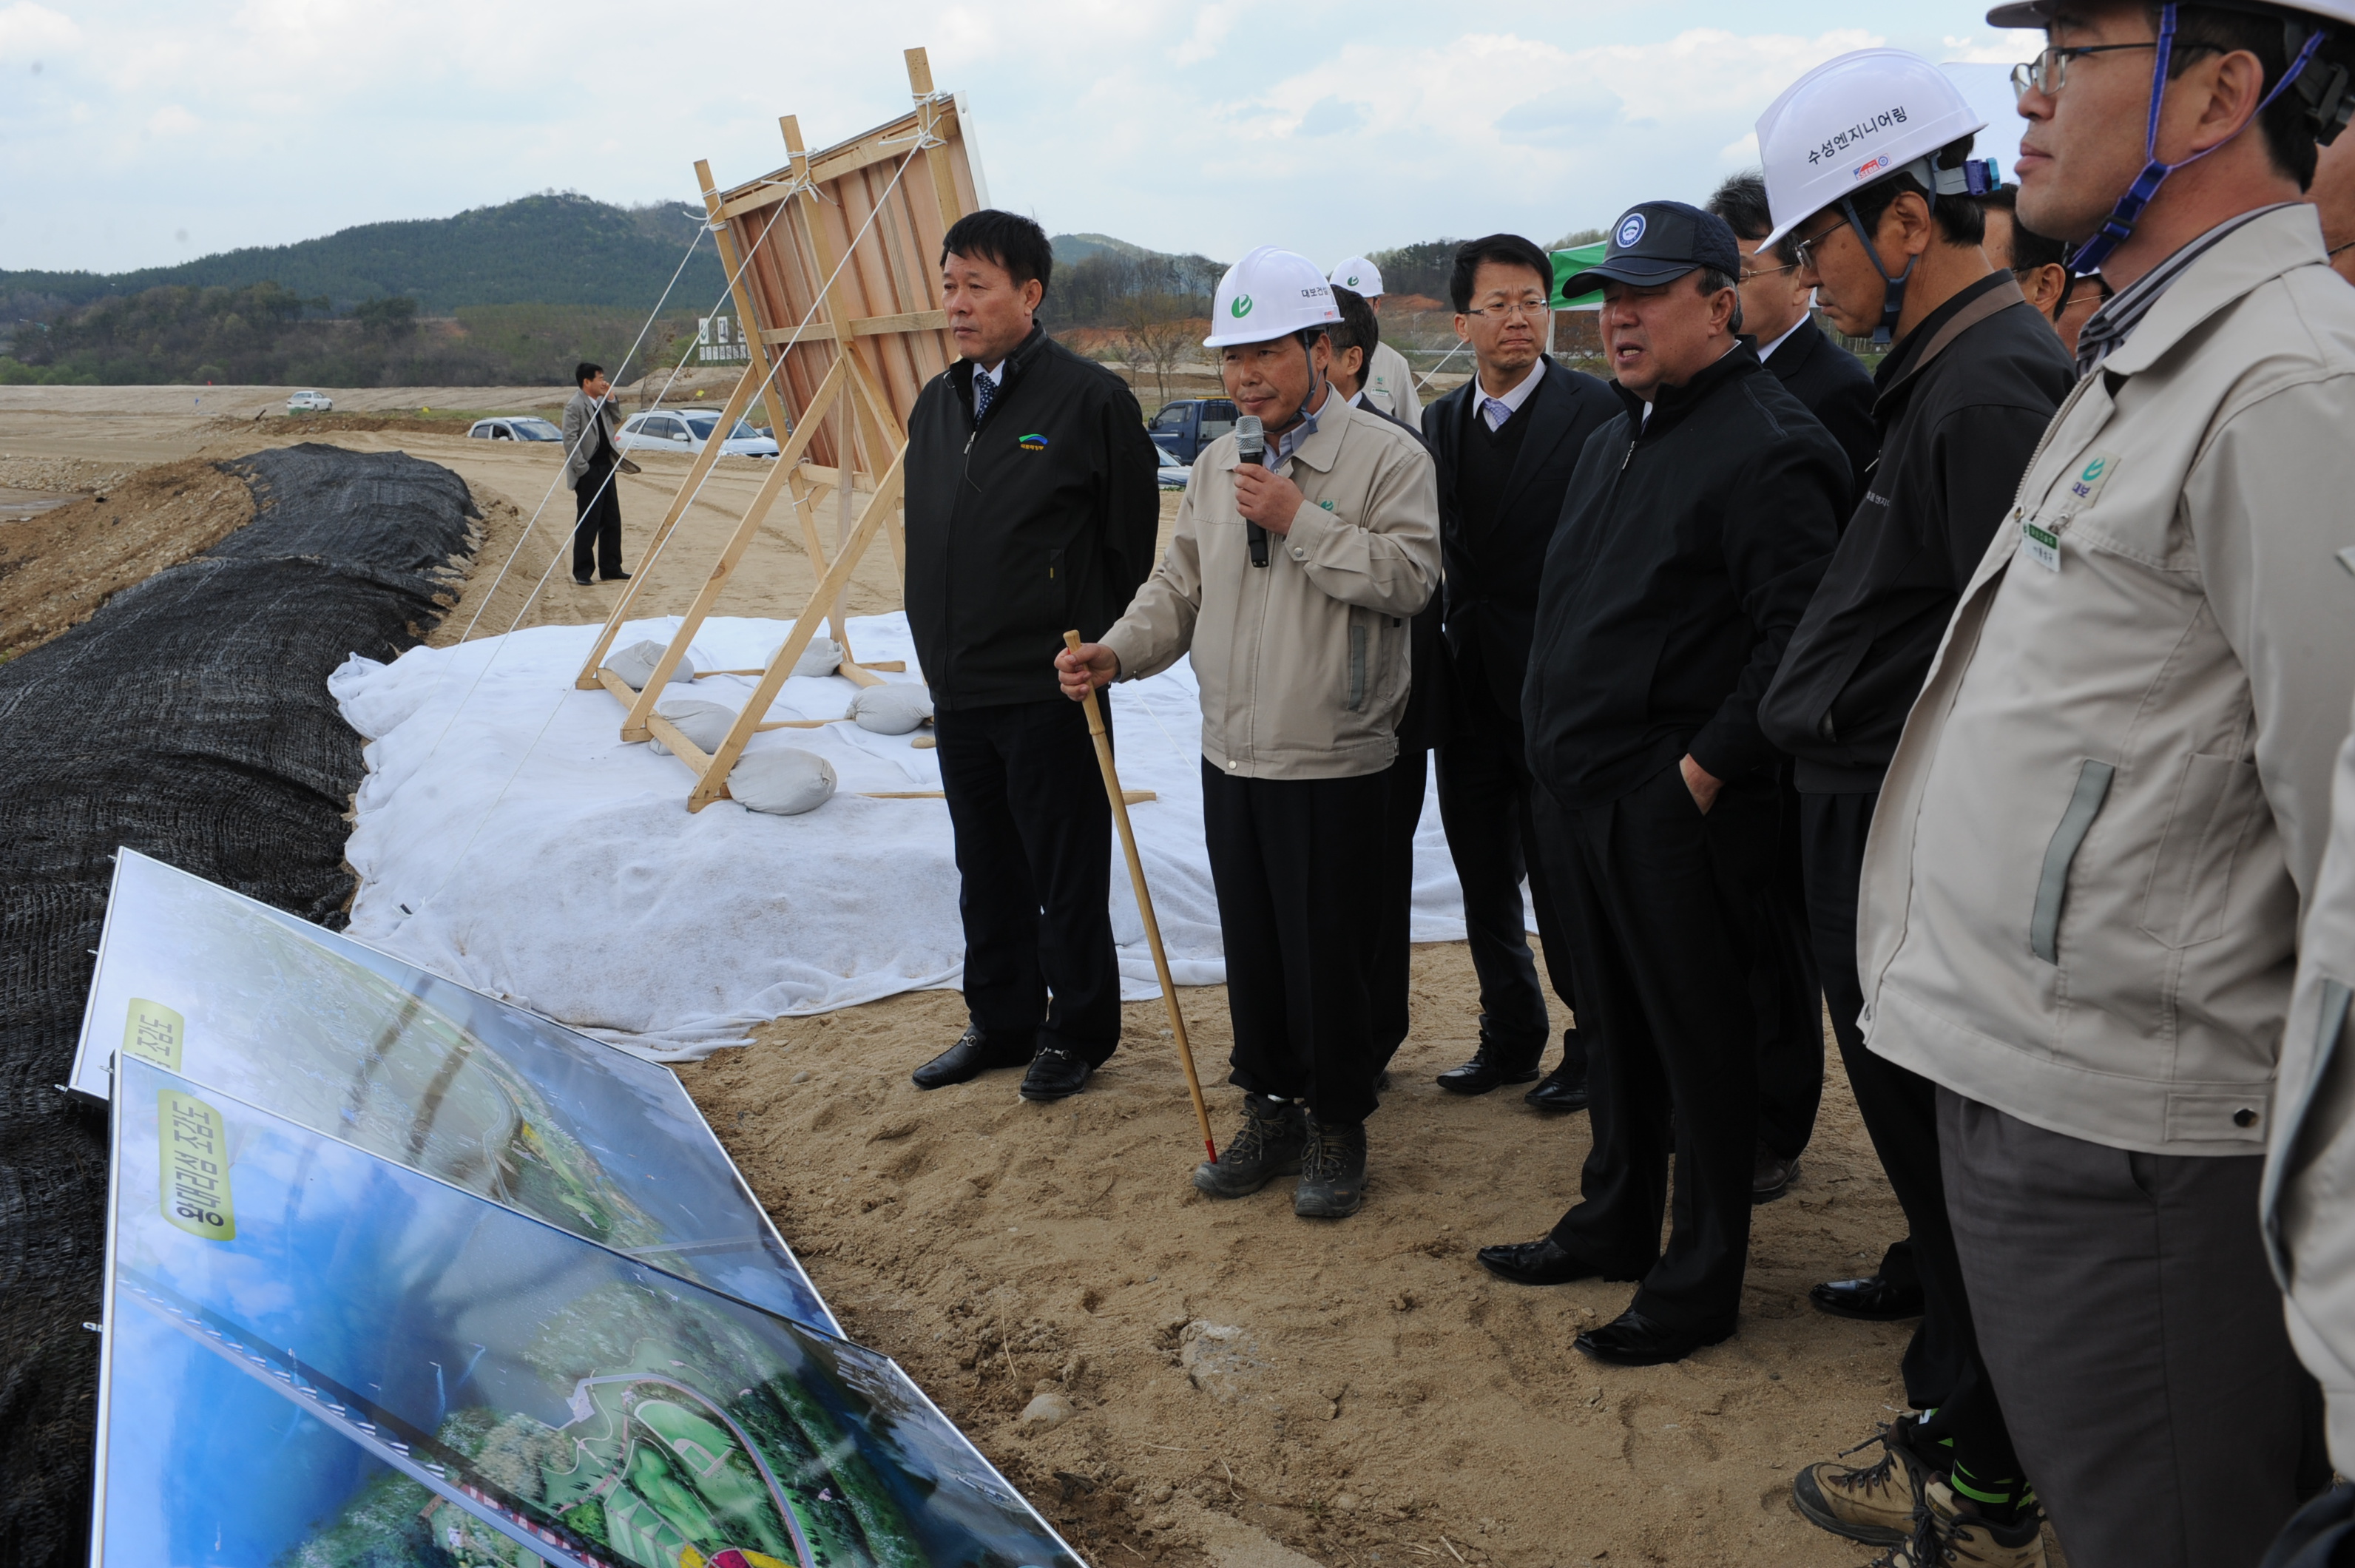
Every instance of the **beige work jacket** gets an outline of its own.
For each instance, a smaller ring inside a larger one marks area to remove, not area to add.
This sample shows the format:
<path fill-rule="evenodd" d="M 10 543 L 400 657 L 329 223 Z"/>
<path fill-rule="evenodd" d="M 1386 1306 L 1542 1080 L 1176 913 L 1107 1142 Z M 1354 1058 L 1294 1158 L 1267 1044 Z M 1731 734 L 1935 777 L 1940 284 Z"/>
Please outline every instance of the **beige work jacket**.
<path fill-rule="evenodd" d="M 1378 342 L 1364 368 L 1362 389 L 1369 401 L 1412 426 L 1420 428 L 1422 405 L 1415 390 L 1415 377 L 1401 353 L 1385 342 Z"/>
<path fill-rule="evenodd" d="M 1286 535 L 1270 535 L 1267 568 L 1250 565 L 1245 523 L 1235 505 L 1236 437 L 1223 434 L 1197 456 L 1167 555 L 1102 642 L 1118 654 L 1124 680 L 1156 675 L 1189 651 L 1199 690 L 1204 757 L 1232 776 L 1287 780 L 1351 777 L 1381 771 L 1396 757 L 1396 729 L 1409 695 L 1408 623 L 1435 592 L 1441 571 L 1435 472 L 1432 458 L 1412 433 L 1327 394 L 1316 429 L 1276 472 L 1291 477 L 1306 497 Z"/>
<path fill-rule="evenodd" d="M 2355 537 L 2355 292 L 2328 268 L 2314 208 L 2298 205 L 2257 217 L 2198 259 L 2055 415 L 2005 521 L 1965 592 L 1891 762 L 1870 834 L 1859 892 L 1859 952 L 1868 1044 L 1884 1057 L 2035 1125 L 2113 1147 L 2173 1155 L 2256 1155 L 2264 1147 L 2301 908 L 2324 848 L 2331 768 L 2355 688 L 2355 618 L 2334 552 Z"/>

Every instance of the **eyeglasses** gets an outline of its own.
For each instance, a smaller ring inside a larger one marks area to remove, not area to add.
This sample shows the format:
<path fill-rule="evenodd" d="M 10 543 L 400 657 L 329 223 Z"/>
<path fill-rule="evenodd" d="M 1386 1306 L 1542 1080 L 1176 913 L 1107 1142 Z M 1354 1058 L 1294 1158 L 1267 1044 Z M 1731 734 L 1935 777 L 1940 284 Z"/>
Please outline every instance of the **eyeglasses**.
<path fill-rule="evenodd" d="M 1790 251 L 1796 259 L 1792 266 L 1813 269 L 1817 264 L 1816 249 L 1833 234 L 1847 227 L 1844 221 L 1835 221 L 1807 239 L 1791 242 Z"/>
<path fill-rule="evenodd" d="M 1492 305 L 1483 308 L 1467 308 L 1465 314 L 1474 316 L 1497 316 L 1507 320 L 1535 320 L 1549 314 L 1550 307 L 1548 300 L 1526 299 Z"/>
<path fill-rule="evenodd" d="M 1774 267 L 1745 267 L 1740 276 L 1740 281 L 1745 283 L 1794 271 L 1800 263 L 1796 261 L 1781 266 Z"/>
<path fill-rule="evenodd" d="M 2156 39 L 2148 41 L 2092 46 L 2048 47 L 2031 60 L 2015 66 L 2009 77 L 2018 101 L 2032 89 L 2048 97 L 2058 93 L 2065 84 L 2069 64 L 2074 59 L 2107 52 L 2157 48 Z M 2215 47 L 2179 37 L 2175 42 L 2175 54 L 2179 59 L 2189 51 L 2212 52 Z"/>

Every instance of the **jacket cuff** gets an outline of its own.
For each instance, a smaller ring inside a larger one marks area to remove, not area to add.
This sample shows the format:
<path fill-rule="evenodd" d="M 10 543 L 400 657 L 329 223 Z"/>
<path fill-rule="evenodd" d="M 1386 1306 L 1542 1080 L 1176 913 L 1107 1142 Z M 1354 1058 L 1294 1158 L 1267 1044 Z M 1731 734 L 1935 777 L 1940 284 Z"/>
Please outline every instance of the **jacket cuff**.
<path fill-rule="evenodd" d="M 1747 724 L 1716 719 L 1693 736 L 1686 751 L 1703 770 L 1721 781 L 1730 781 L 1771 762 L 1776 753 L 1753 724 Z"/>
<path fill-rule="evenodd" d="M 1124 620 L 1107 630 L 1098 641 L 1103 645 L 1114 651 L 1119 662 L 1119 668 L 1114 677 L 1114 683 L 1137 678 L 1136 670 L 1142 667 L 1147 653 L 1143 634 L 1133 628 Z"/>
<path fill-rule="evenodd" d="M 1316 559 L 1322 546 L 1340 526 L 1336 516 L 1304 496 L 1301 506 L 1292 520 L 1287 533 L 1281 537 L 1284 548 L 1300 552 L 1294 559 L 1304 560 Z"/>

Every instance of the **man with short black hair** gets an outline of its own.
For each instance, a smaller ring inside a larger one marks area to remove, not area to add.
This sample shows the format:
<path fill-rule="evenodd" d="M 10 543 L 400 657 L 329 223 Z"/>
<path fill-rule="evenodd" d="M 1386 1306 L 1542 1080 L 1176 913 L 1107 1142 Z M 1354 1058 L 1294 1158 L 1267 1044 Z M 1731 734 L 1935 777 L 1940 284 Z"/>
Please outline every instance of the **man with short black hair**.
<path fill-rule="evenodd" d="M 576 393 L 567 401 L 562 424 L 566 483 L 576 497 L 576 526 L 573 540 L 573 578 L 577 584 L 589 585 L 594 570 L 606 581 L 626 580 L 630 574 L 623 570 L 620 519 L 614 472 L 618 458 L 612 438 L 621 420 L 611 400 L 612 386 L 601 366 L 584 361 L 576 366 Z"/>
<path fill-rule="evenodd" d="M 1468 948 L 1480 986 L 1479 1042 L 1471 1060 L 1438 1076 L 1440 1087 L 1467 1096 L 1536 1080 L 1551 1031 L 1519 888 L 1529 880 L 1548 976 L 1556 995 L 1573 1016 L 1555 1071 L 1525 1097 L 1540 1110 L 1572 1112 L 1587 1104 L 1587 1049 L 1580 1033 L 1572 963 L 1546 865 L 1534 850 L 1530 773 L 1519 709 L 1541 574 L 1572 474 L 1589 435 L 1619 412 L 1617 400 L 1598 379 L 1561 367 L 1543 352 L 1550 321 L 1551 259 L 1524 236 L 1498 233 L 1464 243 L 1454 256 L 1449 283 L 1456 333 L 1474 349 L 1474 378 L 1423 410 L 1423 428 L 1436 460 L 1445 562 L 1445 632 L 1457 682 L 1457 710 L 1437 761 L 1441 812 L 1462 891 Z"/>
<path fill-rule="evenodd" d="M 1987 229 L 1983 247 L 1993 264 L 2009 272 L 2030 304 L 2051 322 L 2065 351 L 2073 357 L 2078 332 L 2109 295 L 2110 291 L 2098 273 L 2077 273 L 2067 265 L 2072 246 L 2019 226 L 2015 208 L 2019 187 L 2008 183 L 1983 199 Z"/>
<path fill-rule="evenodd" d="M 907 454 L 905 606 L 934 707 L 939 763 L 955 841 L 966 949 L 963 985 L 971 1022 L 958 1042 L 913 1074 L 920 1089 L 964 1083 L 989 1068 L 1028 1064 L 1022 1097 L 1047 1102 L 1074 1093 L 1118 1045 L 1119 974 L 1110 920 L 1110 809 L 1082 710 L 1060 699 L 1052 659 L 1069 628 L 1092 638 L 1116 618 L 1150 566 L 1159 512 L 1156 456 L 1134 395 L 1114 373 L 1053 342 L 1035 322 L 1053 269 L 1050 245 L 1034 220 L 986 209 L 962 218 L 945 235 L 941 261 L 947 324 L 964 358 L 925 386 L 910 418 Z"/>

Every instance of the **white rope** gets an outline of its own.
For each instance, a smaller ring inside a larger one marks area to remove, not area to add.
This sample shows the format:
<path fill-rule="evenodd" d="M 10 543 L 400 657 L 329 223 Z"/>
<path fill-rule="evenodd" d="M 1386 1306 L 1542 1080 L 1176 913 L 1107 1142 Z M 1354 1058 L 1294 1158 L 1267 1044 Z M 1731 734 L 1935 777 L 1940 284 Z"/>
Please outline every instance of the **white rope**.
<path fill-rule="evenodd" d="M 1419 393 L 1451 358 L 1467 346 L 1468 340 L 1459 339 L 1457 345 L 1446 352 L 1417 382 L 1416 389 Z"/>

